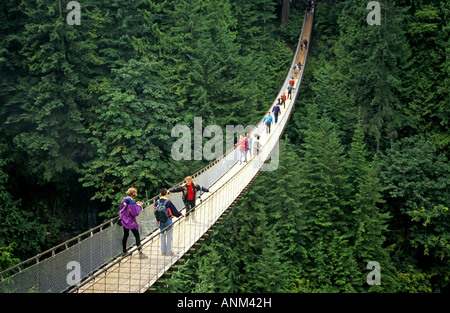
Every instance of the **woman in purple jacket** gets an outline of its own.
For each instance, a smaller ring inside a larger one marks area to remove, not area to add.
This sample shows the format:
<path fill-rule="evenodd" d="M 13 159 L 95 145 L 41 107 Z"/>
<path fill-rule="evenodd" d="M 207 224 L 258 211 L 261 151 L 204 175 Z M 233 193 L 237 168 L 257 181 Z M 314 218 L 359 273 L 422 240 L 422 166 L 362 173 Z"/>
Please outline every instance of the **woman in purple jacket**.
<path fill-rule="evenodd" d="M 122 199 L 121 204 L 119 216 L 124 230 L 124 234 L 122 242 L 123 250 L 123 254 L 126 254 L 127 251 L 126 246 L 129 235 L 130 229 L 133 234 L 135 238 L 139 253 L 141 258 L 147 257 L 141 252 L 141 245 L 139 232 L 138 230 L 139 226 L 137 222 L 136 218 L 140 213 L 142 209 L 143 203 L 139 202 L 136 203 L 134 199 L 137 195 L 137 190 L 134 188 L 129 188 L 126 193 L 128 195 Z"/>

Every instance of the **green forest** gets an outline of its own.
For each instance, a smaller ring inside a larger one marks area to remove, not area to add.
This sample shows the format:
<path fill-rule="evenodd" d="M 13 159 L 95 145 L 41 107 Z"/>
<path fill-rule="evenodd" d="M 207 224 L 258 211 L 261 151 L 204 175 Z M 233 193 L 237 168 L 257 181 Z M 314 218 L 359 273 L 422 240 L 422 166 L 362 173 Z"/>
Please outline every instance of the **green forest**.
<path fill-rule="evenodd" d="M 431 293 L 448 292 L 450 272 L 449 152 L 450 70 L 450 3 L 446 0 L 380 0 L 381 25 L 367 25 L 367 0 L 320 0 L 316 2 L 308 59 L 295 107 L 280 144 L 280 166 L 274 172 L 262 172 L 210 239 L 157 290 L 161 292 L 352 293 L 380 292 Z M 69 23 L 68 0 L 3 0 L 0 5 L 0 198 L 0 271 L 118 215 L 119 202 L 129 187 L 137 188 L 139 201 L 158 195 L 160 187 L 171 187 L 208 164 L 208 160 L 173 160 L 171 129 L 178 124 L 192 126 L 196 117 L 202 117 L 203 125 L 255 125 L 273 102 L 292 63 L 308 0 L 80 0 L 80 24 Z M 371 285 L 367 282 L 371 260 L 380 263 L 381 283 Z"/>

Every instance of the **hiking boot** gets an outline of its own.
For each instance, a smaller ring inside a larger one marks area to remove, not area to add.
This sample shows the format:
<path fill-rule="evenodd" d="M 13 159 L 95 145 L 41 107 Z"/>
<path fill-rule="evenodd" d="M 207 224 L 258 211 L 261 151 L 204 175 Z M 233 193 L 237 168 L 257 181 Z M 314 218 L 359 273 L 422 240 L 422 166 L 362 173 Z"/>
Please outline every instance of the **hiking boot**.
<path fill-rule="evenodd" d="M 142 259 L 147 259 L 148 257 L 148 256 L 141 252 L 139 252 L 139 258 Z"/>

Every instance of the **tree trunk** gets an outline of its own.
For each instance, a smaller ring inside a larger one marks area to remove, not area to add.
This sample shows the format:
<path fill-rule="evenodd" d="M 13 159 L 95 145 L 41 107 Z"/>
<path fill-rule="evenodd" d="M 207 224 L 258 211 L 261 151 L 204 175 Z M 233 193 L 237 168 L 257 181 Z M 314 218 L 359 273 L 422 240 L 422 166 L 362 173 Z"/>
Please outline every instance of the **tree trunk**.
<path fill-rule="evenodd" d="M 282 27 L 287 22 L 289 17 L 290 11 L 290 4 L 291 0 L 283 0 L 282 8 L 281 25 Z"/>

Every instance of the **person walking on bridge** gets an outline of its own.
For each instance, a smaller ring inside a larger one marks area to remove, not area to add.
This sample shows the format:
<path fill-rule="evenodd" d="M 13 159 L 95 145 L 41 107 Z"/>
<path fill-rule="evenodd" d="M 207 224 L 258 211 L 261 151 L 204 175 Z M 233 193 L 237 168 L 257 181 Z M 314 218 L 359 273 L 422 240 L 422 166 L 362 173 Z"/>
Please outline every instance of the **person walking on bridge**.
<path fill-rule="evenodd" d="M 238 146 L 239 154 L 240 154 L 240 158 L 239 159 L 241 165 L 242 163 L 242 158 L 244 155 L 244 162 L 247 162 L 247 151 L 248 143 L 246 139 L 244 139 L 243 135 L 240 135 L 240 139 L 239 140 L 235 145 L 236 146 Z"/>
<path fill-rule="evenodd" d="M 295 75 L 295 78 L 297 78 L 299 73 L 300 73 L 301 69 L 301 63 L 299 60 L 298 64 L 297 64 L 293 67 Z M 302 49 L 302 44 L 300 44 L 300 48 Z"/>
<path fill-rule="evenodd" d="M 293 76 L 289 82 L 288 91 L 288 99 L 292 99 L 292 92 L 294 89 L 295 81 Z"/>
<path fill-rule="evenodd" d="M 294 77 L 291 77 L 291 80 L 289 82 L 289 86 L 294 86 L 295 84 L 295 82 Z"/>
<path fill-rule="evenodd" d="M 259 135 L 255 133 L 254 136 L 255 138 L 253 140 L 253 145 L 252 149 L 254 154 L 257 155 L 259 154 L 261 147 L 259 140 Z"/>
<path fill-rule="evenodd" d="M 295 89 L 294 86 L 290 85 L 288 87 L 288 99 L 292 99 L 292 93 L 294 90 Z"/>
<path fill-rule="evenodd" d="M 272 109 L 274 119 L 274 123 L 276 124 L 278 119 L 278 115 L 280 114 L 281 110 L 279 106 L 278 107 L 278 103 L 275 103 L 275 105 Z"/>
<path fill-rule="evenodd" d="M 174 254 L 172 250 L 172 232 L 173 234 L 172 217 L 174 216 L 179 217 L 184 215 L 179 212 L 175 206 L 167 196 L 168 192 L 166 188 L 161 188 L 160 193 L 160 198 L 154 203 L 155 214 L 157 218 L 157 222 L 161 232 L 160 236 L 161 238 L 161 249 L 162 255 L 173 256 Z M 161 204 L 167 213 L 164 218 L 158 217 L 157 213 L 157 209 Z"/>
<path fill-rule="evenodd" d="M 208 188 L 200 186 L 199 184 L 193 182 L 193 178 L 191 176 L 187 176 L 185 179 L 185 184 L 179 186 L 171 189 L 170 188 L 169 193 L 183 192 L 182 193 L 182 199 L 186 207 L 186 216 L 188 216 L 191 211 L 195 206 L 195 204 L 197 196 L 197 192 L 199 191 L 208 192 L 212 193 Z"/>
<path fill-rule="evenodd" d="M 135 238 L 137 247 L 139 252 L 140 258 L 144 258 L 148 257 L 141 252 L 141 246 L 140 235 L 138 230 L 139 226 L 136 218 L 140 213 L 142 209 L 143 203 L 141 202 L 135 202 L 134 198 L 137 197 L 137 190 L 134 188 L 129 188 L 126 193 L 127 197 L 126 195 L 121 201 L 120 211 L 119 214 L 120 224 L 123 226 L 124 234 L 122 241 L 123 255 L 127 253 L 127 242 L 129 235 L 130 229 L 133 234 Z"/>
<path fill-rule="evenodd" d="M 249 158 L 252 159 L 253 157 L 252 150 L 253 144 L 252 146 L 253 139 L 250 135 L 250 133 L 248 132 L 247 131 L 246 136 L 245 140 L 247 141 L 247 146 L 246 155 L 247 153 L 249 154 Z"/>
<path fill-rule="evenodd" d="M 271 115 L 269 114 L 271 114 L 270 110 L 264 118 L 262 122 L 265 123 L 266 127 L 266 133 L 269 134 L 270 134 L 270 132 L 271 124 L 273 123 L 273 119 Z"/>

